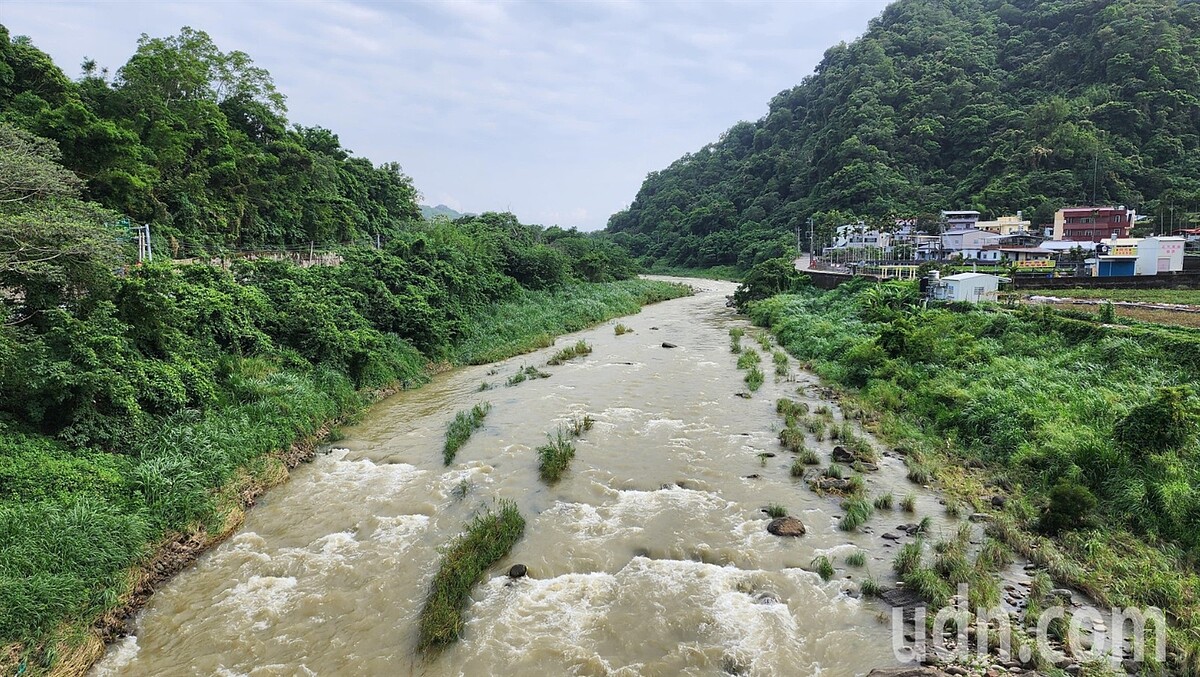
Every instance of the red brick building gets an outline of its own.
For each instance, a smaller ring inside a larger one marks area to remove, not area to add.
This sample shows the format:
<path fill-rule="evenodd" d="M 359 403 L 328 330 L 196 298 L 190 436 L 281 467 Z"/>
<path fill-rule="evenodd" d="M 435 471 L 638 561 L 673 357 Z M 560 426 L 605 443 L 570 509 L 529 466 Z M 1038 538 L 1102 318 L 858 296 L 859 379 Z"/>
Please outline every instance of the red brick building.
<path fill-rule="evenodd" d="M 1060 209 L 1055 215 L 1054 240 L 1082 242 L 1098 242 L 1103 239 L 1128 237 L 1136 219 L 1136 210 L 1121 207 L 1080 207 Z"/>

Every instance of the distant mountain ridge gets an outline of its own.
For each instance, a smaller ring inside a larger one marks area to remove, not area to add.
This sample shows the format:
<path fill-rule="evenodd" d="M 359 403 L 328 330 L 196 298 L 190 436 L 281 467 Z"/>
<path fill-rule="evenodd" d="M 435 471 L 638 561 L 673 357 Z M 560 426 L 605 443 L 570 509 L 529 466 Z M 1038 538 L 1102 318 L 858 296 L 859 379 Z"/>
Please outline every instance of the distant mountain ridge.
<path fill-rule="evenodd" d="M 807 241 L 809 216 L 817 232 L 860 219 L 884 223 L 950 209 L 976 209 L 988 216 L 1023 212 L 1043 224 L 1060 205 L 1126 204 L 1156 218 L 1200 209 L 1200 3 L 1173 0 L 899 0 L 885 9 L 859 40 L 830 48 L 813 74 L 773 98 L 763 119 L 735 124 L 720 139 L 648 176 L 629 208 L 612 216 L 606 230 L 645 261 L 690 267 L 735 264 L 743 267 L 790 251 L 797 226 Z"/>
<path fill-rule="evenodd" d="M 437 206 L 419 205 L 420 212 L 425 220 L 431 220 L 436 217 L 443 216 L 450 220 L 454 220 L 466 216 L 474 216 L 474 214 L 459 212 L 443 204 L 438 204 Z"/>

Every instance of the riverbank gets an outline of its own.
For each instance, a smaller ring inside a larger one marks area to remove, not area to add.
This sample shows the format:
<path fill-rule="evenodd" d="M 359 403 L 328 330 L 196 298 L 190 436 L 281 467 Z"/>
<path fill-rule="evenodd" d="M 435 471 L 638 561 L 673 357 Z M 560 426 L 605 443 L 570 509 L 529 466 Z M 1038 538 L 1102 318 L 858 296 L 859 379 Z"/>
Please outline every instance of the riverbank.
<path fill-rule="evenodd" d="M 1180 670 L 1196 670 L 1200 621 L 1194 521 L 1199 513 L 1195 394 L 1188 389 L 1200 375 L 1200 342 L 1192 331 L 1149 326 L 1116 327 L 1032 309 L 919 309 L 907 285 L 855 285 L 828 292 L 812 290 L 762 301 L 749 309 L 756 323 L 770 327 L 792 354 L 809 363 L 827 382 L 837 384 L 881 438 L 904 451 L 911 477 L 936 479 L 950 501 L 974 511 L 998 509 L 988 530 L 1049 573 L 1059 584 L 1076 588 L 1107 607 L 1164 608 L 1169 619 L 1170 664 Z"/>
<path fill-rule="evenodd" d="M 0 566 L 0 627 L 11 642 L 0 653 L 0 673 L 81 674 L 102 652 L 104 643 L 120 635 L 129 617 L 155 588 L 205 550 L 235 532 L 246 510 L 265 490 L 287 480 L 289 468 L 311 454 L 315 444 L 337 423 L 356 416 L 367 404 L 399 388 L 419 387 L 438 366 L 411 348 L 403 352 L 406 368 L 392 372 L 396 378 L 382 383 L 367 361 L 357 368 L 358 380 L 328 369 L 299 368 L 295 361 L 228 357 L 221 366 L 228 395 L 217 407 L 160 421 L 160 429 L 125 454 L 72 448 L 52 438 L 3 430 L 4 454 L 0 454 L 0 531 L 8 535 L 4 562 Z M 494 355 L 518 355 L 550 336 L 635 311 L 642 304 L 689 294 L 688 288 L 644 279 L 568 286 L 558 291 L 531 293 L 483 308 L 465 325 L 484 324 L 508 311 L 540 318 L 527 326 L 537 336 L 521 331 L 490 335 L 489 342 L 475 342 Z"/>

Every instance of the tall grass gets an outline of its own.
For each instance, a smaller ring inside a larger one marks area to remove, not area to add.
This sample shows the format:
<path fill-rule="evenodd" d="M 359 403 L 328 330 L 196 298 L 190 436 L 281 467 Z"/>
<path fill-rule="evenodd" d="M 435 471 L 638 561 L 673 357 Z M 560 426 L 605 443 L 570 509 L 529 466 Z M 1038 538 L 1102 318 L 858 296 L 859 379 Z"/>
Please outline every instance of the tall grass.
<path fill-rule="evenodd" d="M 548 435 L 548 443 L 537 448 L 537 453 L 539 461 L 539 473 L 541 478 L 548 483 L 554 483 L 558 481 L 568 468 L 575 454 L 575 449 L 568 432 L 560 428 L 555 435 Z"/>
<path fill-rule="evenodd" d="M 737 361 L 737 368 L 743 370 L 749 369 L 755 367 L 761 363 L 761 355 L 756 351 L 752 349 L 748 349 L 740 355 Z"/>
<path fill-rule="evenodd" d="M 764 373 L 756 366 L 752 366 L 743 379 L 751 392 L 757 391 L 762 385 L 764 381 Z"/>
<path fill-rule="evenodd" d="M 554 366 L 560 365 L 572 359 L 590 354 L 593 349 L 585 340 L 580 340 L 575 343 L 560 350 L 556 353 L 547 361 L 547 365 Z"/>
<path fill-rule="evenodd" d="M 822 555 L 813 559 L 810 565 L 820 576 L 824 581 L 828 581 L 832 579 L 836 572 L 834 566 L 827 556 Z"/>
<path fill-rule="evenodd" d="M 873 507 L 871 503 L 865 499 L 861 498 L 856 498 L 846 501 L 842 506 L 846 513 L 839 522 L 839 528 L 843 531 L 855 531 L 868 521 L 873 513 Z"/>
<path fill-rule="evenodd" d="M 491 403 L 483 402 L 475 405 L 469 410 L 458 411 L 449 425 L 445 434 L 445 442 L 443 450 L 444 464 L 448 466 L 452 463 L 457 452 L 468 440 L 475 430 L 481 427 L 484 419 L 491 409 Z"/>
<path fill-rule="evenodd" d="M 544 372 L 531 365 L 522 366 L 522 367 L 506 380 L 506 385 L 510 387 L 518 385 L 528 380 L 548 378 L 552 375 L 548 372 Z"/>
<path fill-rule="evenodd" d="M 621 323 L 617 323 L 614 328 L 614 334 L 617 336 L 621 336 L 628 333 L 632 333 L 635 331 L 633 329 Z"/>
<path fill-rule="evenodd" d="M 789 372 L 789 360 L 787 354 L 781 350 L 775 350 L 772 355 L 775 368 L 775 372 L 777 376 L 786 376 Z"/>
<path fill-rule="evenodd" d="M 424 652 L 444 647 L 459 639 L 464 623 L 463 612 L 474 584 L 487 569 L 508 553 L 524 532 L 525 521 L 512 501 L 500 500 L 495 511 L 488 510 L 476 516 L 467 526 L 465 532 L 454 541 L 443 555 L 419 618 L 419 649 Z"/>

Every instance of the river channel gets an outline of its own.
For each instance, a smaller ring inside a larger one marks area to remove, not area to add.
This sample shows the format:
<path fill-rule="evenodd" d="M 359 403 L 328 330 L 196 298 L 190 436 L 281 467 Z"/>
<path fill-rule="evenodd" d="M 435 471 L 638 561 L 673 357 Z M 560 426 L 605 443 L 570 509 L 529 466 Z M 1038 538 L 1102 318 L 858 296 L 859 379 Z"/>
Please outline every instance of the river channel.
<path fill-rule="evenodd" d="M 854 675 L 894 663 L 888 609 L 851 594 L 866 574 L 886 579 L 894 551 L 878 534 L 906 520 L 902 513 L 875 517 L 873 534 L 839 531 L 839 501 L 815 493 L 788 472 L 793 458 L 777 442 L 776 397 L 789 396 L 816 406 L 825 403 L 816 379 L 792 361 L 790 377 L 776 380 L 765 354 L 766 384 L 748 400 L 736 395 L 746 388 L 730 347 L 729 328 L 746 327 L 748 348 L 756 331 L 724 304 L 732 283 L 692 280 L 696 295 L 658 304 L 620 320 L 635 331 L 618 337 L 612 322 L 558 339 L 557 348 L 583 338 L 594 352 L 556 367 L 543 366 L 556 348 L 442 374 L 420 389 L 399 393 L 373 406 L 328 453 L 293 471 L 292 480 L 262 496 L 241 530 L 160 589 L 136 621 L 136 633 L 114 644 L 91 674 L 106 675 Z M 418 615 L 443 548 L 481 508 L 499 499 L 513 499 L 527 520 L 525 536 L 475 587 L 462 640 L 428 661 L 415 654 Z M 567 475 L 552 488 L 539 480 L 534 449 L 558 426 L 588 413 L 597 423 L 576 443 L 577 454 Z M 867 480 L 871 493 L 917 494 L 919 516 L 932 516 L 939 531 L 952 531 L 934 494 L 907 482 L 900 459 L 885 457 Z M 494 408 L 449 468 L 441 462 L 445 428 L 456 412 L 485 400 Z M 764 506 L 779 503 L 808 526 L 803 538 L 781 538 L 767 533 Z M 552 376 L 507 387 L 503 382 L 524 365 L 539 366 Z M 838 568 L 828 583 L 809 569 L 816 556 L 827 555 Z M 868 552 L 866 568 L 846 567 L 843 557 L 858 548 Z M 529 577 L 513 580 L 503 575 L 514 562 L 528 565 Z M 833 442 L 808 441 L 827 465 Z"/>

